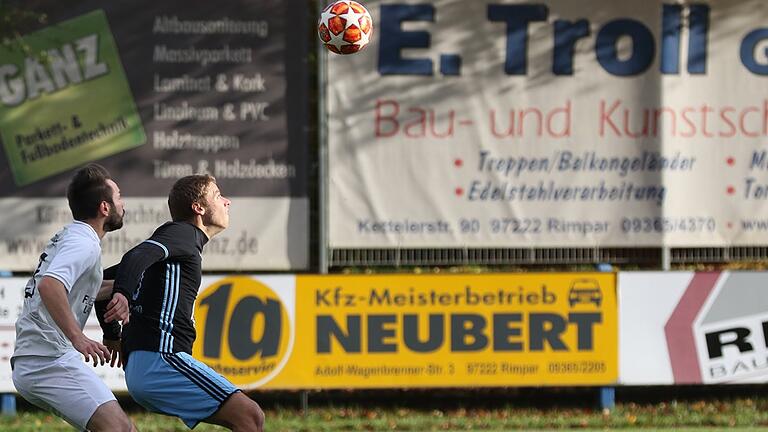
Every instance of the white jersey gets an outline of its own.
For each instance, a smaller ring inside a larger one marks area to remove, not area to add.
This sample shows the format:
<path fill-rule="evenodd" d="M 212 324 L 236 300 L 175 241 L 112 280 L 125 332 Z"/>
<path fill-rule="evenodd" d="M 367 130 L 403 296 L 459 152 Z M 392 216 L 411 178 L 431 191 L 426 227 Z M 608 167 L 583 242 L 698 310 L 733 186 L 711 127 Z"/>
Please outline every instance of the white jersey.
<path fill-rule="evenodd" d="M 48 276 L 60 281 L 66 289 L 70 310 L 82 329 L 85 325 L 102 282 L 101 249 L 99 236 L 91 226 L 83 222 L 75 221 L 63 228 L 52 237 L 41 256 L 38 267 L 25 287 L 25 298 L 22 312 L 16 323 L 16 339 L 13 357 L 30 355 L 41 356 L 60 356 L 75 349 L 68 338 L 64 335 L 47 310 L 38 292 L 37 287 L 43 277 Z"/>

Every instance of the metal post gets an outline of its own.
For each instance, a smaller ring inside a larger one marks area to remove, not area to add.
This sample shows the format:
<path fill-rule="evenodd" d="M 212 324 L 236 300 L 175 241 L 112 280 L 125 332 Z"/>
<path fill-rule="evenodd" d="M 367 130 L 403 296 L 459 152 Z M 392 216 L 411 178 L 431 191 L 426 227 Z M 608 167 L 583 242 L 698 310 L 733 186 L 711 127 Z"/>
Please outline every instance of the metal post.
<path fill-rule="evenodd" d="M 320 42 L 317 50 L 318 72 L 318 160 L 319 165 L 318 174 L 319 178 L 318 197 L 319 234 L 318 238 L 319 256 L 319 274 L 327 274 L 329 265 L 328 252 L 328 147 L 328 133 L 327 126 L 328 122 L 327 103 L 327 73 L 328 51 Z M 317 10 L 318 16 L 324 7 L 324 0 L 319 0 L 317 4 Z"/>
<path fill-rule="evenodd" d="M 7 416 L 16 416 L 16 398 L 15 394 L 11 393 L 0 394 L 0 415 Z M 12 272 L 7 270 L 0 270 L 0 277 L 12 277 Z M 2 4 L 1 0 L 0 4 Z"/>
<path fill-rule="evenodd" d="M 615 406 L 615 387 L 601 387 L 599 390 L 599 401 L 598 401 L 600 409 L 605 413 L 610 412 Z M 613 272 L 613 266 L 609 263 L 597 263 L 596 266 L 596 270 L 600 272 Z"/>
<path fill-rule="evenodd" d="M 671 248 L 667 246 L 663 246 L 661 251 L 662 253 L 661 266 L 663 271 L 669 271 L 671 268 Z"/>
<path fill-rule="evenodd" d="M 16 398 L 15 394 L 6 393 L 1 395 L 0 406 L 0 413 L 4 416 L 16 416 Z"/>
<path fill-rule="evenodd" d="M 606 413 L 610 412 L 615 406 L 615 387 L 601 387 L 599 391 L 599 405 L 602 411 Z"/>
<path fill-rule="evenodd" d="M 302 415 L 306 417 L 308 410 L 308 391 L 305 390 L 300 392 L 300 399 Z"/>
<path fill-rule="evenodd" d="M 326 107 L 327 95 L 327 49 L 321 44 L 317 44 L 318 98 L 317 118 L 318 130 L 318 175 L 319 179 L 318 192 L 318 220 L 319 224 L 318 241 L 318 273 L 323 274 L 328 274 L 328 236 L 327 209 L 328 205 L 327 166 L 328 161 L 327 138 L 327 112 Z M 300 402 L 302 413 L 306 415 L 308 408 L 308 392 L 305 390 L 300 392 Z M 323 0 L 318 0 L 316 4 L 316 12 L 318 17 L 325 5 Z"/>

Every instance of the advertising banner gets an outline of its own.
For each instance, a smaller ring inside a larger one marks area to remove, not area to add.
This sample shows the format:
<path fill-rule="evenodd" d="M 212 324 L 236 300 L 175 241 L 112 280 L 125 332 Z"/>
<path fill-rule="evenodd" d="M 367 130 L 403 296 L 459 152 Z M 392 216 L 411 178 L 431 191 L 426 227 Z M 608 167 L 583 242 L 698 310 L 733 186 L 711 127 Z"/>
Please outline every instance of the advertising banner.
<path fill-rule="evenodd" d="M 574 273 L 562 274 L 417 276 L 407 275 L 357 276 L 240 276 L 204 278 L 195 313 L 198 332 L 193 355 L 244 388 L 297 389 L 519 386 L 530 385 L 599 385 L 617 382 L 617 330 L 615 274 Z"/>
<path fill-rule="evenodd" d="M 197 335 L 192 354 L 243 389 L 319 389 L 525 386 L 534 385 L 603 385 L 616 383 L 618 375 L 616 275 L 603 273 L 545 273 L 539 274 L 422 276 L 410 275 L 357 276 L 263 275 L 204 276 L 194 312 Z M 13 391 L 9 361 L 14 345 L 14 324 L 22 307 L 25 278 L 0 278 L 0 392 Z M 122 370 L 101 366 L 96 371 L 114 391 L 126 390 Z M 87 336 L 101 341 L 101 331 L 94 315 L 85 327 Z"/>
<path fill-rule="evenodd" d="M 214 175 L 223 194 L 232 199 L 232 226 L 220 236 L 220 247 L 207 249 L 206 270 L 305 269 L 308 265 L 307 139 L 306 134 L 307 111 L 306 28 L 292 24 L 307 17 L 305 5 L 297 0 L 248 2 L 235 0 L 213 3 L 200 1 L 114 2 L 87 0 L 73 5 L 50 1 L 10 4 L 38 17 L 33 23 L 15 22 L 20 37 L 0 43 L 0 167 L 0 211 L 7 222 L 0 230 L 0 270 L 31 271 L 43 245 L 60 226 L 71 219 L 64 197 L 67 183 L 77 168 L 92 161 L 104 165 L 112 173 L 124 196 L 128 222 L 119 235 L 132 239 L 146 238 L 157 225 L 168 220 L 167 193 L 178 178 L 198 172 Z M 125 247 L 106 256 L 105 263 L 117 262 Z"/>
<path fill-rule="evenodd" d="M 760 383 L 768 382 L 768 296 L 764 290 L 768 280 L 768 273 L 760 272 L 641 272 L 621 272 L 619 276 L 619 352 L 619 383 L 629 385 Z"/>
<path fill-rule="evenodd" d="M 537 2 L 480 0 L 472 3 L 438 0 L 414 3 L 374 0 L 365 3 L 373 17 L 375 35 L 363 52 L 349 56 L 328 55 L 330 246 L 336 248 L 427 247 L 627 247 L 759 245 L 768 242 L 768 220 L 758 215 L 766 213 L 768 152 L 768 100 L 765 93 L 768 4 L 758 0 L 735 0 L 694 2 L 545 0 Z"/>
<path fill-rule="evenodd" d="M 0 393 L 12 393 L 16 391 L 11 378 L 10 358 L 14 350 L 15 332 L 15 323 L 22 309 L 24 298 L 24 288 L 29 278 L 0 278 Z M 123 370 L 118 367 L 109 367 L 107 364 L 93 368 L 97 375 L 114 391 L 127 392 Z M 85 335 L 94 340 L 101 342 L 103 334 L 96 317 L 93 313 L 86 324 L 84 331 Z"/>

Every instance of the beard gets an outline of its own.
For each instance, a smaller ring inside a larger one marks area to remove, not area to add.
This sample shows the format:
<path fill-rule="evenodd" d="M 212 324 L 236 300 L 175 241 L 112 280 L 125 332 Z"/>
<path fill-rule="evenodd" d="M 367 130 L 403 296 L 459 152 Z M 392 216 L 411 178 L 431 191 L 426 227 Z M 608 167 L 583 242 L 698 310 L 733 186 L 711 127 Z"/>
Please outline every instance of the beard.
<path fill-rule="evenodd" d="M 222 230 L 227 228 L 229 224 L 229 219 L 227 214 L 223 212 L 214 212 L 211 206 L 206 206 L 207 212 L 203 219 L 203 223 L 205 226 L 209 226 L 218 228 Z"/>
<path fill-rule="evenodd" d="M 107 218 L 104 223 L 104 228 L 105 232 L 109 232 L 114 231 L 120 229 L 123 225 L 123 221 L 125 210 L 123 210 L 122 214 L 118 213 L 115 205 L 110 203 L 110 212 Z"/>

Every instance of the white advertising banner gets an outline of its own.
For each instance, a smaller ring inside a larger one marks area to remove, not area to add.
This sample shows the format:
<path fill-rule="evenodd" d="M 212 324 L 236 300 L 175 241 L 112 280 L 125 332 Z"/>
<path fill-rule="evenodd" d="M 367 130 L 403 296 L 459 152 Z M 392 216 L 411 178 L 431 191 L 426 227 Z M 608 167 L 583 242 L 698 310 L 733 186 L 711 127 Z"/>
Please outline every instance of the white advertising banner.
<path fill-rule="evenodd" d="M 619 383 L 627 385 L 768 383 L 768 292 L 764 289 L 768 281 L 768 272 L 620 272 L 619 277 Z"/>
<path fill-rule="evenodd" d="M 477 0 L 471 3 L 442 0 L 415 2 L 371 0 L 365 3 L 373 17 L 375 33 L 370 45 L 360 53 L 345 56 L 329 54 L 328 67 L 330 246 L 334 248 L 377 247 L 469 247 L 700 246 L 751 245 L 768 243 L 768 218 L 761 217 L 768 209 L 768 97 L 765 77 L 768 72 L 768 4 L 759 0 L 731 0 L 676 3 L 659 1 L 545 0 L 537 2 Z"/>
<path fill-rule="evenodd" d="M 230 209 L 230 226 L 206 244 L 203 251 L 203 270 L 233 269 L 242 270 L 257 267 L 289 270 L 297 263 L 307 263 L 309 259 L 305 241 L 309 234 L 307 220 L 308 200 L 304 198 L 266 197 L 233 197 Z M 0 214 L 4 215 L 4 222 L 0 228 L 0 254 L 3 258 L 3 270 L 33 271 L 46 244 L 53 234 L 73 220 L 66 199 L 0 198 Z M 167 198 L 141 197 L 125 197 L 124 202 L 126 211 L 123 228 L 106 234 L 102 241 L 103 263 L 105 267 L 119 262 L 123 254 L 150 236 L 157 227 L 170 220 Z M 253 224 L 254 220 L 262 220 L 261 224 Z"/>
<path fill-rule="evenodd" d="M 10 358 L 14 350 L 15 334 L 15 323 L 21 311 L 24 298 L 24 288 L 29 278 L 14 277 L 12 278 L 0 278 L 0 393 L 7 393 L 16 392 L 11 376 Z M 96 374 L 114 391 L 121 392 L 127 392 L 123 370 L 118 367 L 111 367 L 105 365 L 95 367 Z M 85 326 L 84 333 L 93 340 L 102 341 L 103 334 L 96 317 L 93 313 Z"/>

